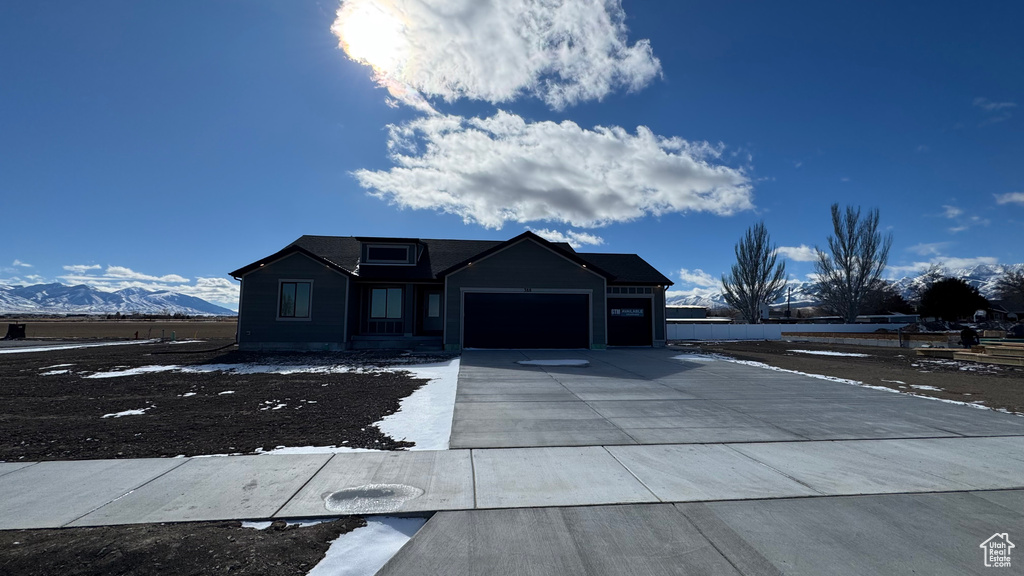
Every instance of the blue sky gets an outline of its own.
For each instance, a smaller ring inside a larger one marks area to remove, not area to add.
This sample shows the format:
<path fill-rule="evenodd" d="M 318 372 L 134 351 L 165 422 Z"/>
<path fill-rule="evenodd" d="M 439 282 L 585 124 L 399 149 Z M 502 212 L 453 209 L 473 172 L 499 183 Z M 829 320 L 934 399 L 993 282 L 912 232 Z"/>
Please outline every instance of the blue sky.
<path fill-rule="evenodd" d="M 271 253 L 303 234 L 506 239 L 528 229 L 576 242 L 580 251 L 637 252 L 675 281 L 677 291 L 711 290 L 733 261 L 733 246 L 749 225 L 763 219 L 797 280 L 813 271 L 802 259 L 830 234 L 829 207 L 833 202 L 880 209 L 882 225 L 894 234 L 890 274 L 905 275 L 934 263 L 951 266 L 1024 262 L 1024 34 L 1024 5 L 1009 3 L 798 2 L 780 6 L 758 2 L 568 2 L 554 9 L 523 0 L 350 0 L 344 4 L 325 1 L 73 1 L 0 2 L 0 207 L 6 239 L 0 246 L 0 283 L 83 282 L 110 290 L 126 286 L 167 287 L 234 307 L 235 286 L 226 273 Z"/>

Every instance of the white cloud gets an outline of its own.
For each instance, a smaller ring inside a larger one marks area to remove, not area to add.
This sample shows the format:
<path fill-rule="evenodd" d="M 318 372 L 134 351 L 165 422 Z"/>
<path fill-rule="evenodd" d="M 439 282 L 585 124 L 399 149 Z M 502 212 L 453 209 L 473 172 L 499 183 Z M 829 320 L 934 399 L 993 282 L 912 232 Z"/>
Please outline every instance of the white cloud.
<path fill-rule="evenodd" d="M 781 246 L 777 248 L 776 252 L 792 260 L 800 262 L 812 262 L 817 260 L 817 252 L 815 248 L 802 244 L 800 246 L 792 247 Z"/>
<path fill-rule="evenodd" d="M 934 243 L 920 243 L 910 247 L 906 250 L 923 256 L 934 255 L 940 255 L 943 250 L 951 244 L 950 242 L 938 242 Z"/>
<path fill-rule="evenodd" d="M 724 215 L 753 208 L 750 181 L 742 170 L 712 163 L 720 157 L 723 149 L 704 142 L 691 143 L 676 137 L 660 137 L 641 125 L 634 135 L 619 127 L 598 127 L 589 131 L 570 121 L 528 123 L 514 114 L 500 112 L 486 119 L 436 115 L 389 127 L 389 145 L 395 167 L 387 171 L 358 170 L 353 175 L 372 195 L 404 208 L 432 209 L 458 215 L 467 223 L 475 222 L 489 228 L 500 228 L 507 222 L 554 221 L 578 227 L 592 227 L 674 212 L 701 211 Z"/>
<path fill-rule="evenodd" d="M 190 281 L 189 279 L 176 274 L 171 274 L 163 276 L 154 276 L 136 272 L 126 267 L 116 266 L 108 266 L 105 272 L 105 277 L 110 278 L 124 280 L 133 280 L 159 282 L 178 283 L 186 283 Z"/>
<path fill-rule="evenodd" d="M 995 195 L 995 197 L 997 204 L 1002 205 L 1011 203 L 1024 205 L 1024 192 L 1012 192 L 1003 194 Z"/>
<path fill-rule="evenodd" d="M 433 111 L 426 98 L 440 97 L 448 102 L 464 97 L 496 103 L 511 101 L 524 94 L 535 95 L 557 110 L 584 100 L 599 100 L 616 89 L 639 90 L 660 74 L 661 67 L 647 39 L 628 44 L 624 13 L 620 0 L 579 0 L 562 2 L 530 0 L 343 0 L 332 29 L 350 59 L 372 67 L 375 81 L 387 89 L 395 100 L 425 111 Z"/>
<path fill-rule="evenodd" d="M 194 283 L 190 279 L 177 274 L 170 274 L 159 276 L 137 272 L 127 267 L 110 265 L 101 272 L 92 272 L 103 269 L 98 265 L 69 265 L 62 268 L 71 273 L 58 277 L 60 281 L 71 285 L 84 284 L 99 290 L 111 292 L 128 288 L 140 288 L 152 291 L 169 291 L 196 297 L 235 310 L 237 309 L 239 290 L 238 284 L 225 278 L 197 278 Z"/>
<path fill-rule="evenodd" d="M 684 284 L 691 284 L 700 287 L 720 287 L 720 281 L 701 269 L 688 270 L 684 268 L 679 271 L 678 275 Z"/>
<path fill-rule="evenodd" d="M 103 267 L 99 265 L 66 265 L 62 267 L 65 270 L 77 274 L 83 274 L 90 270 L 97 270 Z"/>
<path fill-rule="evenodd" d="M 12 264 L 12 266 L 19 267 L 24 267 L 29 268 L 33 267 L 32 265 L 21 261 L 17 259 L 15 259 Z"/>
<path fill-rule="evenodd" d="M 563 233 L 557 230 L 543 229 L 529 229 L 534 233 L 551 242 L 562 242 L 567 243 L 575 249 L 579 248 L 585 245 L 600 245 L 604 244 L 603 238 L 592 234 L 570 230 Z"/>
<path fill-rule="evenodd" d="M 943 205 L 942 207 L 944 210 L 943 216 L 950 219 L 954 219 L 963 214 L 963 210 L 959 207 L 948 205 Z"/>
<path fill-rule="evenodd" d="M 988 112 L 995 112 L 1012 108 L 1014 108 L 1018 105 L 1014 102 L 1009 101 L 1003 102 L 995 102 L 983 97 L 978 97 L 973 100 L 973 105 Z"/>

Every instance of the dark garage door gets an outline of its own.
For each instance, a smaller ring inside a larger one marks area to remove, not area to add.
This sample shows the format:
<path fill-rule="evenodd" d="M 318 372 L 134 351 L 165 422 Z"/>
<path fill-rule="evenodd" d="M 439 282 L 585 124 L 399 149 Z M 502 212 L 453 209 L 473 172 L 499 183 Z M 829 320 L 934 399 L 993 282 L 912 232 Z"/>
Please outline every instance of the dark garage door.
<path fill-rule="evenodd" d="M 488 293 L 466 292 L 464 296 L 463 320 L 464 334 L 463 346 L 469 348 L 589 348 L 589 294 L 513 293 Z"/>
<path fill-rule="evenodd" d="M 651 298 L 608 298 L 608 333 L 609 345 L 616 346 L 649 346 L 653 344 L 651 309 Z"/>

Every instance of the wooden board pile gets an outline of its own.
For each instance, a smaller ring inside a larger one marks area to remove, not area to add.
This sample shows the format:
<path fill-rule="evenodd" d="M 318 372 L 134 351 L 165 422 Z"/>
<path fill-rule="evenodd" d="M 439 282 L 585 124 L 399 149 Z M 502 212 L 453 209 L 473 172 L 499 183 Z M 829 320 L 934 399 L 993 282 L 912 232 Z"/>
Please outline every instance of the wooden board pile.
<path fill-rule="evenodd" d="M 1024 342 L 1000 341 L 1002 342 L 987 342 L 981 345 L 972 347 L 970 351 L 956 351 L 952 358 L 959 360 L 970 361 L 1012 366 L 1024 366 Z"/>

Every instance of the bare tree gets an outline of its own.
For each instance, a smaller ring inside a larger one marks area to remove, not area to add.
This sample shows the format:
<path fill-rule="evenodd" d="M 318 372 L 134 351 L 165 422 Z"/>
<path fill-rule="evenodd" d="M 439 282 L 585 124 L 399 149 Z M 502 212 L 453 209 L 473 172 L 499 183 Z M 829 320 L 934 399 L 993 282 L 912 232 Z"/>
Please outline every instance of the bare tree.
<path fill-rule="evenodd" d="M 1008 270 L 996 281 L 995 288 L 995 292 L 998 297 L 1008 302 L 1013 306 L 1024 306 L 1024 268 L 1017 270 Z"/>
<path fill-rule="evenodd" d="M 862 220 L 860 208 L 846 207 L 845 214 L 841 212 L 838 204 L 832 204 L 831 209 L 834 232 L 828 239 L 830 254 L 818 249 L 815 267 L 819 284 L 819 297 L 823 304 L 838 313 L 848 323 L 854 323 L 860 311 L 863 300 L 869 288 L 878 281 L 886 265 L 892 241 L 892 234 L 884 236 L 878 231 L 879 211 L 873 208 Z"/>
<path fill-rule="evenodd" d="M 758 323 L 760 318 L 759 309 L 762 304 L 769 304 L 779 297 L 784 289 L 786 283 L 785 262 L 777 264 L 776 246 L 771 245 L 769 235 L 762 221 L 747 230 L 746 234 L 735 247 L 737 262 L 731 268 L 731 274 L 722 277 L 724 291 L 723 296 L 728 304 L 739 311 L 748 323 Z"/>

